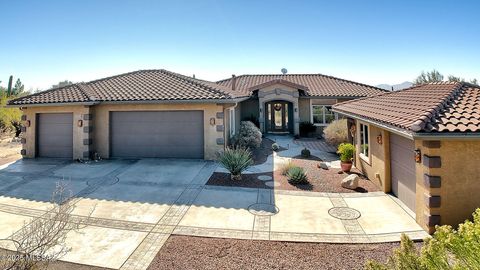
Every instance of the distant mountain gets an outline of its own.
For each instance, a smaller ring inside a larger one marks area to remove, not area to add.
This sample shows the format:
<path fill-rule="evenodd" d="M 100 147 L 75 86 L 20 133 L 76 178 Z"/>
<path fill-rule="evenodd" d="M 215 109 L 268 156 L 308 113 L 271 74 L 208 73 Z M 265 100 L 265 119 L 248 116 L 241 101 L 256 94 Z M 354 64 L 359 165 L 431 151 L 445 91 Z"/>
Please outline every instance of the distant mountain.
<path fill-rule="evenodd" d="M 376 86 L 376 87 L 381 88 L 387 90 L 392 90 L 392 86 L 394 91 L 395 91 L 411 87 L 414 84 L 411 82 L 405 81 L 405 82 L 398 84 L 393 85 L 387 84 L 381 84 Z"/>

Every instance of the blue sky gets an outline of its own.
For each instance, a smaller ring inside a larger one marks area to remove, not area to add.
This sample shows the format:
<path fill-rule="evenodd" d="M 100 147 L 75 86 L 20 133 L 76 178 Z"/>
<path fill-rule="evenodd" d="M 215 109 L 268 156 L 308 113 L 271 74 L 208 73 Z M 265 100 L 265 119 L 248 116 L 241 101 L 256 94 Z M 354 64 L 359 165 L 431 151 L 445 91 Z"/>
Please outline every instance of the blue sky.
<path fill-rule="evenodd" d="M 467 78 L 480 78 L 480 21 L 478 16 L 480 1 L 446 1 L 438 0 L 406 1 L 253 1 L 213 0 L 179 1 L 47 1 L 14 1 L 0 0 L 1 19 L 0 32 L 3 40 L 0 46 L 0 79 L 5 86 L 9 75 L 20 77 L 27 87 L 44 89 L 61 80 L 86 81 L 139 69 L 163 68 L 188 75 L 194 74 L 199 78 L 214 80 L 229 77 L 233 74 L 278 73 L 283 66 L 291 73 L 322 73 L 369 84 L 398 83 L 413 79 L 421 71 L 436 68 L 445 75 L 452 74 Z"/>

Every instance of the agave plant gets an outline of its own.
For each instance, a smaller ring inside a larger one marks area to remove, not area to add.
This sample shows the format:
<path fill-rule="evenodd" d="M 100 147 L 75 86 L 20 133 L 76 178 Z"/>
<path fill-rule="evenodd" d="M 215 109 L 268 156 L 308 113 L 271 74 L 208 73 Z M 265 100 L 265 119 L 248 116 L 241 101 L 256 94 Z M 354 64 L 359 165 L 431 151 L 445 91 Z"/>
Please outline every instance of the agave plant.
<path fill-rule="evenodd" d="M 240 180 L 242 172 L 244 171 L 253 164 L 251 153 L 248 149 L 244 148 L 227 148 L 218 156 L 218 162 L 226 169 L 231 173 L 231 180 Z"/>

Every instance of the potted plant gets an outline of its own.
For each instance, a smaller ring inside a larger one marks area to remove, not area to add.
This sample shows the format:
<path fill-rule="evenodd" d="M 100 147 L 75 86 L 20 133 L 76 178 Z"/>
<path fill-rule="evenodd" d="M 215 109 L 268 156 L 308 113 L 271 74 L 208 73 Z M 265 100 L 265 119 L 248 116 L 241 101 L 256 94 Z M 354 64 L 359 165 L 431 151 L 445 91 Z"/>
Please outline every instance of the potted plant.
<path fill-rule="evenodd" d="M 241 180 L 241 173 L 253 164 L 253 161 L 251 156 L 251 152 L 247 149 L 238 147 L 239 148 L 227 148 L 219 155 L 218 160 L 221 165 L 230 172 L 231 176 L 231 180 L 235 180 L 236 181 Z"/>
<path fill-rule="evenodd" d="M 337 152 L 340 156 L 341 165 L 342 171 L 346 172 L 350 172 L 352 165 L 355 149 L 354 145 L 353 145 L 349 143 L 341 143 L 338 148 Z"/>

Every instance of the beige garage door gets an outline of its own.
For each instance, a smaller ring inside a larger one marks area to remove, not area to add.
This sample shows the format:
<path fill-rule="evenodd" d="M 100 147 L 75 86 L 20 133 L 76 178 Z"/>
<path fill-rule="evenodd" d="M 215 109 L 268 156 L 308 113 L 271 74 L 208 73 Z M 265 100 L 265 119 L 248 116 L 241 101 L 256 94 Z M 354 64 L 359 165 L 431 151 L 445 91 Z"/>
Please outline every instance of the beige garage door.
<path fill-rule="evenodd" d="M 37 133 L 36 137 L 37 141 L 37 156 L 40 157 L 65 158 L 73 158 L 73 115 L 70 113 L 43 113 L 41 114 L 37 114 Z"/>
<path fill-rule="evenodd" d="M 416 184 L 415 175 L 414 146 L 414 141 L 401 136 L 392 134 L 390 138 L 391 168 L 392 186 L 392 190 L 394 194 L 412 210 L 415 211 Z"/>
<path fill-rule="evenodd" d="M 203 111 L 137 111 L 135 112 L 111 112 L 110 117 L 110 148 L 112 157 L 135 158 L 204 158 L 204 142 Z"/>

